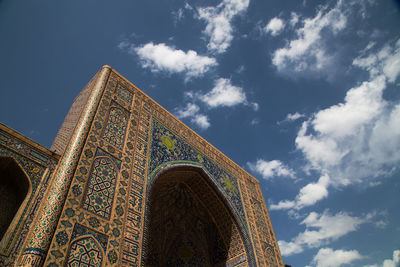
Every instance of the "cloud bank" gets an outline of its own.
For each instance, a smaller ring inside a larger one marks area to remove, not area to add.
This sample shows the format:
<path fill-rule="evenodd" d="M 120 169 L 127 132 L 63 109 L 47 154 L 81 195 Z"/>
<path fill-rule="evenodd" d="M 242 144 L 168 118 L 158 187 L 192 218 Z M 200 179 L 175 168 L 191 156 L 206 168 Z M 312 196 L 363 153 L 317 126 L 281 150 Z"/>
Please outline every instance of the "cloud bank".
<path fill-rule="evenodd" d="M 300 253 L 306 248 L 313 248 L 328 244 L 332 241 L 336 240 L 345 235 L 356 230 L 363 224 L 370 222 L 375 215 L 373 214 L 368 214 L 364 217 L 354 217 L 345 212 L 340 212 L 332 216 L 328 211 L 325 211 L 321 214 L 316 212 L 312 212 L 300 223 L 306 225 L 306 230 L 300 233 L 289 242 L 280 240 L 278 243 L 283 256 L 288 256 Z"/>
<path fill-rule="evenodd" d="M 330 248 L 323 248 L 318 251 L 318 252 L 313 259 L 312 263 L 314 263 L 316 267 L 338 267 L 343 265 L 344 264 L 348 264 L 354 261 L 354 260 L 358 260 L 363 258 L 359 253 L 358 251 L 354 250 L 347 251 L 343 250 L 333 250 Z"/>

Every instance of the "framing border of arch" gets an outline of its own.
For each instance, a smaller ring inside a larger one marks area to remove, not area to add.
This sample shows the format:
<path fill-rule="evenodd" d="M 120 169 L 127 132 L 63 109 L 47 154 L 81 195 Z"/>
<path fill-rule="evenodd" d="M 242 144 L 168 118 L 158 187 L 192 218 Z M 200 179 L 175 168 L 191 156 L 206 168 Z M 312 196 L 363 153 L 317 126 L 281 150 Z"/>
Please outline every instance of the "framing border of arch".
<path fill-rule="evenodd" d="M 237 227 L 241 237 L 244 242 L 245 251 L 247 258 L 248 266 L 257 266 L 253 246 L 251 242 L 250 234 L 246 230 L 244 223 L 236 212 L 229 200 L 219 188 L 217 184 L 213 181 L 212 176 L 202 165 L 188 162 L 166 162 L 165 165 L 155 170 L 149 179 L 147 183 L 145 199 L 145 204 L 143 228 L 142 250 L 141 261 L 141 266 L 144 266 L 144 261 L 147 247 L 149 216 L 149 198 L 154 185 L 163 174 L 174 169 L 181 169 L 190 170 L 198 173 L 204 180 L 214 191 L 225 207 L 232 218 Z"/>

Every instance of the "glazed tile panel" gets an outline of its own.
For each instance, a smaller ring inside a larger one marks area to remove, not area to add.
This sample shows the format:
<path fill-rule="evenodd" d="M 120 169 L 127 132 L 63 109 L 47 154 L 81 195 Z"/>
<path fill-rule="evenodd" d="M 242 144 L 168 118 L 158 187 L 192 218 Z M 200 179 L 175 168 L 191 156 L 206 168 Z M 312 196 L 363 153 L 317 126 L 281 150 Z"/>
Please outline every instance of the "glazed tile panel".
<path fill-rule="evenodd" d="M 238 185 L 236 178 L 231 175 L 208 158 L 200 153 L 190 145 L 177 136 L 156 120 L 153 120 L 152 125 L 152 134 L 150 158 L 149 169 L 149 180 L 156 170 L 171 163 L 187 162 L 196 164 L 204 167 L 211 176 L 215 183 L 227 198 L 243 222 L 247 221 L 244 214 L 243 206 Z"/>
<path fill-rule="evenodd" d="M 100 149 L 96 150 L 96 157 L 93 164 L 85 194 L 84 200 L 82 208 L 106 219 L 110 219 L 114 199 L 117 176 L 122 162 Z"/>

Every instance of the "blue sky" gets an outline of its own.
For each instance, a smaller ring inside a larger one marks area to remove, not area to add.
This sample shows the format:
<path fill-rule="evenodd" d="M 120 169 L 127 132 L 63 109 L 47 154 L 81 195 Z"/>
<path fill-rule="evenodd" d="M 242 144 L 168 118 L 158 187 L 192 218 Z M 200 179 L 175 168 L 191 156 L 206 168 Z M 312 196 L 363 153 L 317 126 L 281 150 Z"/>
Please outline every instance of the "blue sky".
<path fill-rule="evenodd" d="M 102 65 L 110 65 L 228 156 L 260 180 L 263 191 L 285 263 L 294 266 L 399 266 L 400 262 L 400 173 L 399 169 L 400 157 L 400 5 L 398 1 L 383 0 L 311 1 L 260 1 L 238 0 L 208 1 L 164 1 L 158 0 L 136 1 L 4 1 L 0 2 L 0 121 L 45 146 L 50 146 L 74 98 Z"/>

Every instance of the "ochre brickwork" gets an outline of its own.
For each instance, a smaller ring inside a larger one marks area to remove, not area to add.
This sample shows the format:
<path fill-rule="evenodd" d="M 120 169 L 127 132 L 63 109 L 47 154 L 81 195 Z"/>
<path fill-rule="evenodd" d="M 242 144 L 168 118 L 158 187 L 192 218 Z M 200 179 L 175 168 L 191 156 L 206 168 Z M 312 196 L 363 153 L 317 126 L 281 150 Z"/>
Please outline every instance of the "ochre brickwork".
<path fill-rule="evenodd" d="M 61 156 L 57 165 L 58 156 L 49 157 L 36 151 L 28 157 L 40 167 L 28 169 L 37 171 L 37 179 L 31 173 L 32 185 L 36 183 L 34 205 L 27 203 L 27 211 L 19 217 L 29 223 L 30 230 L 16 228 L 22 235 L 17 249 L 9 249 L 8 256 L 1 256 L 0 260 L 22 266 L 152 266 L 160 264 L 159 260 L 171 264 L 193 264 L 221 266 L 284 266 L 258 181 L 138 89 L 109 66 L 104 66 L 76 98 L 52 146 Z M 9 144 L 0 152 L 10 155 L 18 161 L 24 154 Z M 167 254 L 155 245 L 160 238 L 167 238 L 163 247 L 176 254 Z M 204 239 L 195 240 L 199 233 L 204 233 Z M 34 210 L 37 214 L 35 218 L 27 216 Z M 172 234 L 161 237 L 165 231 Z M 160 212 L 164 210 L 169 210 L 163 216 Z M 0 142 L 8 138 L 0 136 Z"/>

